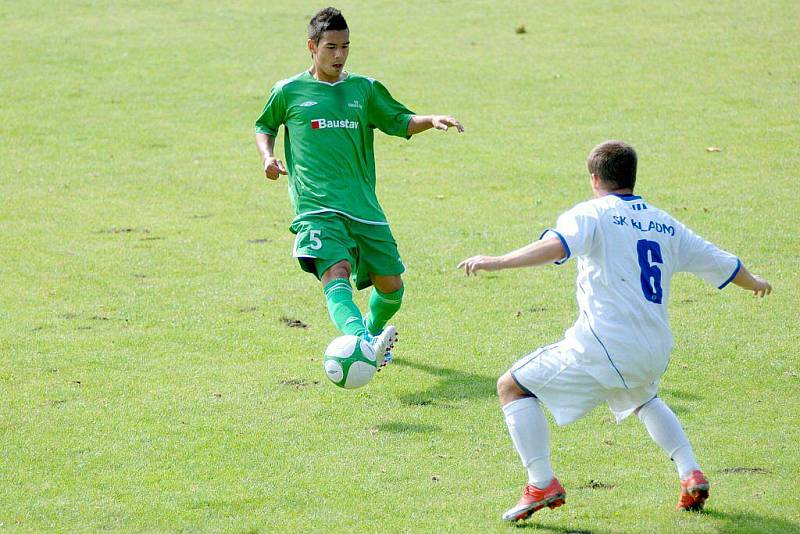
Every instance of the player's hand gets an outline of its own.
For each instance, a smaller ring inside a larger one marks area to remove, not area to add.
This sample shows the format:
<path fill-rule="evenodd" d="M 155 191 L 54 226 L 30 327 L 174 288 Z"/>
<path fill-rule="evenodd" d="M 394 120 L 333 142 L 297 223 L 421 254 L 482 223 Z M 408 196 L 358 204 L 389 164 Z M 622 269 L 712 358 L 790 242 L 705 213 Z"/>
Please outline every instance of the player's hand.
<path fill-rule="evenodd" d="M 752 289 L 754 296 L 763 297 L 770 294 L 772 290 L 772 287 L 770 283 L 759 276 L 753 275 L 755 282 L 754 286 Z"/>
<path fill-rule="evenodd" d="M 460 262 L 456 268 L 463 269 L 466 275 L 475 274 L 480 270 L 493 271 L 499 269 L 499 262 L 497 257 L 480 255 L 476 255 Z"/>
<path fill-rule="evenodd" d="M 287 171 L 282 161 L 274 157 L 270 157 L 265 159 L 264 164 L 264 168 L 266 177 L 271 180 L 277 180 L 280 175 L 286 175 Z"/>
<path fill-rule="evenodd" d="M 432 126 L 438 130 L 446 131 L 451 127 L 455 127 L 459 133 L 463 132 L 464 128 L 457 119 L 451 116 L 436 115 L 431 118 L 431 122 Z"/>

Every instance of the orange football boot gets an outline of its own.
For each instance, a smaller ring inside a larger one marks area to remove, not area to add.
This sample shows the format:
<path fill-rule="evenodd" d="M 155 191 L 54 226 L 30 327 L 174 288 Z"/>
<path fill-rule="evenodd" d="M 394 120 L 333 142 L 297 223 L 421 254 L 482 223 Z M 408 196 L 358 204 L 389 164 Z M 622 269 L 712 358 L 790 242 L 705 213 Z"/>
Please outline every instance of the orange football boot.
<path fill-rule="evenodd" d="M 561 506 L 565 503 L 565 491 L 557 479 L 554 477 L 546 488 L 540 489 L 531 484 L 527 485 L 519 502 L 513 507 L 505 512 L 502 517 L 505 521 L 516 521 L 525 519 L 529 517 L 535 512 L 545 507 L 554 508 Z"/>
<path fill-rule="evenodd" d="M 709 495 L 710 484 L 704 474 L 699 470 L 694 470 L 689 477 L 681 481 L 681 492 L 679 500 L 676 506 L 676 510 L 697 511 L 701 511 Z"/>

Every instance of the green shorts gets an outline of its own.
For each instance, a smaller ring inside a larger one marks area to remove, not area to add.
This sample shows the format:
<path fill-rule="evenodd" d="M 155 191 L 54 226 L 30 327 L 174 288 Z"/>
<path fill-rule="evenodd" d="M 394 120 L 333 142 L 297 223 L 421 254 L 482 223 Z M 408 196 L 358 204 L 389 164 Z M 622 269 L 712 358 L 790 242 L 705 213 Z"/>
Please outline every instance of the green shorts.
<path fill-rule="evenodd" d="M 349 261 L 357 288 L 364 289 L 372 284 L 369 274 L 388 276 L 401 275 L 405 270 L 395 240 L 388 225 L 377 225 L 361 223 L 335 213 L 323 213 L 304 216 L 294 221 L 290 229 L 296 236 L 293 253 L 298 260 L 302 269 L 315 275 L 319 279 L 333 265 L 343 260 Z"/>

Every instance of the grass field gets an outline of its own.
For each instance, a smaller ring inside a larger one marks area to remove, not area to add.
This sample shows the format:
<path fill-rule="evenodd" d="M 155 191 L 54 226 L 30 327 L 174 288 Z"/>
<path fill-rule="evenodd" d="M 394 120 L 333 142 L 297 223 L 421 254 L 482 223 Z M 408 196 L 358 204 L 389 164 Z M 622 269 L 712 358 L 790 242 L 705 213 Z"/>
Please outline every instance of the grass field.
<path fill-rule="evenodd" d="M 558 338 L 574 319 L 574 264 L 464 278 L 454 266 L 474 253 L 499 253 L 531 241 L 564 210 L 590 195 L 583 161 L 590 148 L 607 137 L 627 140 L 640 151 L 638 193 L 741 258 L 774 284 L 774 295 L 761 301 L 732 286 L 722 292 L 683 275 L 673 285 L 671 309 L 676 345 L 661 395 L 677 412 L 714 487 L 705 514 L 674 513 L 678 489 L 673 467 L 633 417 L 617 427 L 604 409 L 552 433 L 554 466 L 569 495 L 566 507 L 539 513 L 518 528 L 533 532 L 800 532 L 800 372 L 797 274 L 800 270 L 800 122 L 800 5 L 796 2 L 471 2 L 464 1 L 340 2 L 352 30 L 349 70 L 381 79 L 397 98 L 419 113 L 452 112 L 466 125 L 466 134 L 428 132 L 408 142 L 380 135 L 377 141 L 379 192 L 408 267 L 406 301 L 396 323 L 401 332 L 395 363 L 361 391 L 340 391 L 324 379 L 320 355 L 334 332 L 318 284 L 291 259 L 290 210 L 285 183 L 265 183 L 253 142 L 253 126 L 273 82 L 306 69 L 305 22 L 322 5 L 309 2 L 51 2 L 0 3 L 0 512 L 0 531 L 515 532 L 498 515 L 517 499 L 525 478 L 503 424 L 493 382 L 517 357 Z"/>

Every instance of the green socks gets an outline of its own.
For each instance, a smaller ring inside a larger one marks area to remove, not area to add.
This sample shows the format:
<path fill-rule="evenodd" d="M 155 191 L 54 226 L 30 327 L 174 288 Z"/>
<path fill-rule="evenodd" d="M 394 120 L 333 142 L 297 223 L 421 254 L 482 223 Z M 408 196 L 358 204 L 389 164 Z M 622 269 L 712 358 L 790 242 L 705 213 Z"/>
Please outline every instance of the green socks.
<path fill-rule="evenodd" d="M 366 330 L 363 323 L 363 319 L 360 310 L 353 300 L 353 291 L 350 283 L 348 279 L 341 278 L 333 280 L 324 286 L 324 294 L 326 298 L 328 310 L 332 321 L 335 325 L 342 333 L 364 337 Z"/>
<path fill-rule="evenodd" d="M 370 312 L 368 320 L 368 329 L 370 334 L 376 334 L 380 332 L 391 318 L 398 311 L 401 306 L 404 290 L 404 286 L 394 292 L 386 294 L 379 292 L 374 286 L 369 301 L 369 308 Z"/>
<path fill-rule="evenodd" d="M 333 280 L 323 287 L 331 320 L 342 333 L 364 337 L 367 332 L 364 326 L 361 312 L 353 300 L 353 289 L 348 279 L 341 278 Z M 400 309 L 404 290 L 404 286 L 394 292 L 386 294 L 379 292 L 374 286 L 370 296 L 369 305 L 370 311 L 368 325 L 370 334 L 376 334 L 380 332 L 391 318 Z"/>

